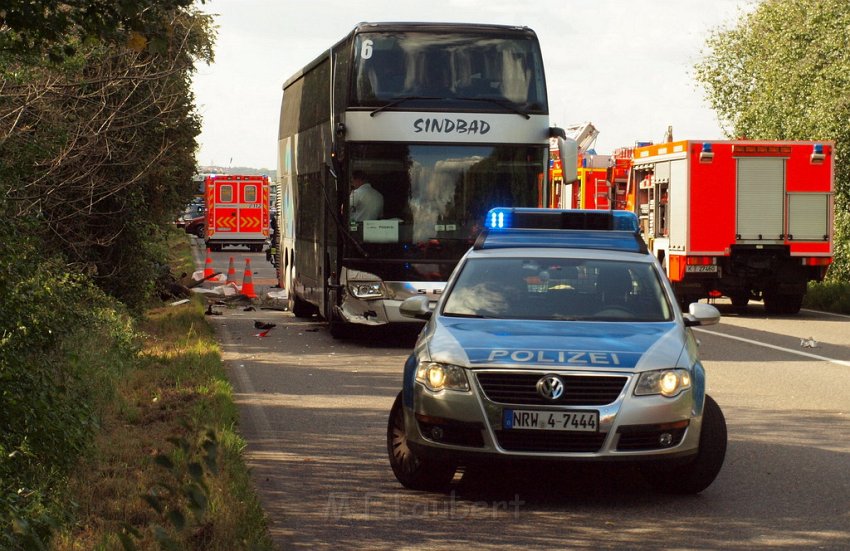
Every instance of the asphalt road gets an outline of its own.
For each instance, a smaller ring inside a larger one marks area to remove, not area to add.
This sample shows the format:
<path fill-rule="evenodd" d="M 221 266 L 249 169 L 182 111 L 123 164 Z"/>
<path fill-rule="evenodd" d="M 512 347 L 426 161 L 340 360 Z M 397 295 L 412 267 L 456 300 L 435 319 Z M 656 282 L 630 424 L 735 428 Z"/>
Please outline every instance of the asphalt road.
<path fill-rule="evenodd" d="M 248 442 L 246 456 L 279 549 L 570 549 L 631 548 L 698 549 L 850 549 L 850 318 L 805 311 L 796 316 L 767 317 L 758 303 L 743 317 L 720 304 L 724 317 L 719 325 L 698 330 L 710 391 L 725 413 L 730 438 L 726 461 L 716 481 L 700 495 L 682 497 L 654 493 L 627 467 L 578 467 L 501 469 L 488 476 L 460 478 L 448 495 L 406 491 L 394 478 L 386 458 L 385 435 L 388 411 L 401 383 L 402 365 L 415 339 L 415 331 L 371 332 L 353 340 L 335 341 L 320 321 L 300 320 L 281 310 L 223 308 L 221 316 L 213 316 L 241 415 L 240 431 Z M 236 256 L 240 283 L 245 257 L 250 257 L 258 293 L 274 283 L 273 270 L 262 255 L 227 249 L 212 255 L 216 269 L 226 272 L 229 256 Z M 252 320 L 272 321 L 278 325 L 265 337 L 258 336 Z"/>

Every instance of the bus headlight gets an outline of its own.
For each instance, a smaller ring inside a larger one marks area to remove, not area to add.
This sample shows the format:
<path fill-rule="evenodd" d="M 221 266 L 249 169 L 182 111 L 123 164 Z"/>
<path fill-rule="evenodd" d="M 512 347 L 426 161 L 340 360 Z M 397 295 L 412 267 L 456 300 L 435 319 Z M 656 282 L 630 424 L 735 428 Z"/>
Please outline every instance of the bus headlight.
<path fill-rule="evenodd" d="M 641 374 L 635 389 L 635 395 L 651 395 L 660 394 L 666 397 L 672 397 L 677 395 L 684 390 L 691 387 L 691 379 L 689 371 L 684 369 L 667 369 L 665 370 L 649 371 Z"/>
<path fill-rule="evenodd" d="M 355 298 L 362 299 L 382 298 L 384 295 L 382 285 L 380 282 L 349 282 L 348 288 L 350 292 Z"/>
<path fill-rule="evenodd" d="M 464 369 L 458 366 L 433 362 L 421 362 L 418 366 L 416 374 L 416 380 L 426 386 L 429 390 L 437 392 L 446 389 L 450 390 L 465 391 L 469 390 L 468 380 Z"/>

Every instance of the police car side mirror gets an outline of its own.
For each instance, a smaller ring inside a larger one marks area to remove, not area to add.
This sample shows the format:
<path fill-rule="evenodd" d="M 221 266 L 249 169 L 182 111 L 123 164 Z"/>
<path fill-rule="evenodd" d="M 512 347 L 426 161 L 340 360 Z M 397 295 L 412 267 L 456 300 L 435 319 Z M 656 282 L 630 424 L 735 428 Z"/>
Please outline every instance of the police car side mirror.
<path fill-rule="evenodd" d="M 400 305 L 399 309 L 402 316 L 418 319 L 429 320 L 432 314 L 429 304 L 429 299 L 425 296 L 414 296 L 406 299 Z"/>
<path fill-rule="evenodd" d="M 702 303 L 690 303 L 688 313 L 684 315 L 685 324 L 688 326 L 703 326 L 717 324 L 721 316 L 717 308 L 711 305 Z"/>

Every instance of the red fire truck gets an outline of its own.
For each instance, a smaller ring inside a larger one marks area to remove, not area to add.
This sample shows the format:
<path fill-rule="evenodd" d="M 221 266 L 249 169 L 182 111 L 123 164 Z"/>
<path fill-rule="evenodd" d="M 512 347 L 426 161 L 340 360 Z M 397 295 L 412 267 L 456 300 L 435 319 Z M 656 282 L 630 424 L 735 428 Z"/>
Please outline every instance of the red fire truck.
<path fill-rule="evenodd" d="M 699 298 L 727 296 L 738 309 L 745 308 L 749 300 L 763 300 L 768 313 L 795 313 L 799 311 L 809 281 L 821 281 L 833 258 L 833 143 L 805 141 L 694 141 L 688 140 L 636 147 L 632 152 L 631 170 L 624 182 L 612 178 L 615 190 L 624 192 L 627 206 L 633 205 L 651 250 L 662 263 L 683 306 Z"/>
<path fill-rule="evenodd" d="M 262 251 L 264 245 L 269 236 L 270 212 L 269 194 L 270 190 L 270 182 L 268 176 L 252 175 L 208 175 L 204 182 L 206 210 L 205 217 L 206 234 L 205 238 L 206 246 L 216 252 L 226 245 L 238 245 L 247 246 L 252 253 Z"/>

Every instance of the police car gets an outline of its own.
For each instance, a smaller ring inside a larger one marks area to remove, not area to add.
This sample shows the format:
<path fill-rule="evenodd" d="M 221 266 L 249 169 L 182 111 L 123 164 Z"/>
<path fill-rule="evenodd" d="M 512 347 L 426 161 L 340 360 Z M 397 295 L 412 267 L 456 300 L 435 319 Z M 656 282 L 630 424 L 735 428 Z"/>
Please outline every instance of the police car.
<path fill-rule="evenodd" d="M 706 376 L 690 326 L 717 324 L 721 314 L 711 305 L 693 302 L 683 314 L 659 263 L 647 250 L 633 212 L 511 208 L 490 210 L 486 229 L 459 262 L 436 306 L 425 297 L 410 297 L 401 304 L 401 314 L 427 321 L 404 368 L 403 387 L 391 409 L 387 431 L 387 447 L 392 471 L 404 487 L 426 490 L 444 489 L 458 468 L 504 458 L 513 460 L 598 461 L 622 460 L 638 462 L 647 481 L 661 492 L 698 493 L 710 485 L 721 469 L 727 441 L 725 418 L 716 402 L 706 394 Z"/>

